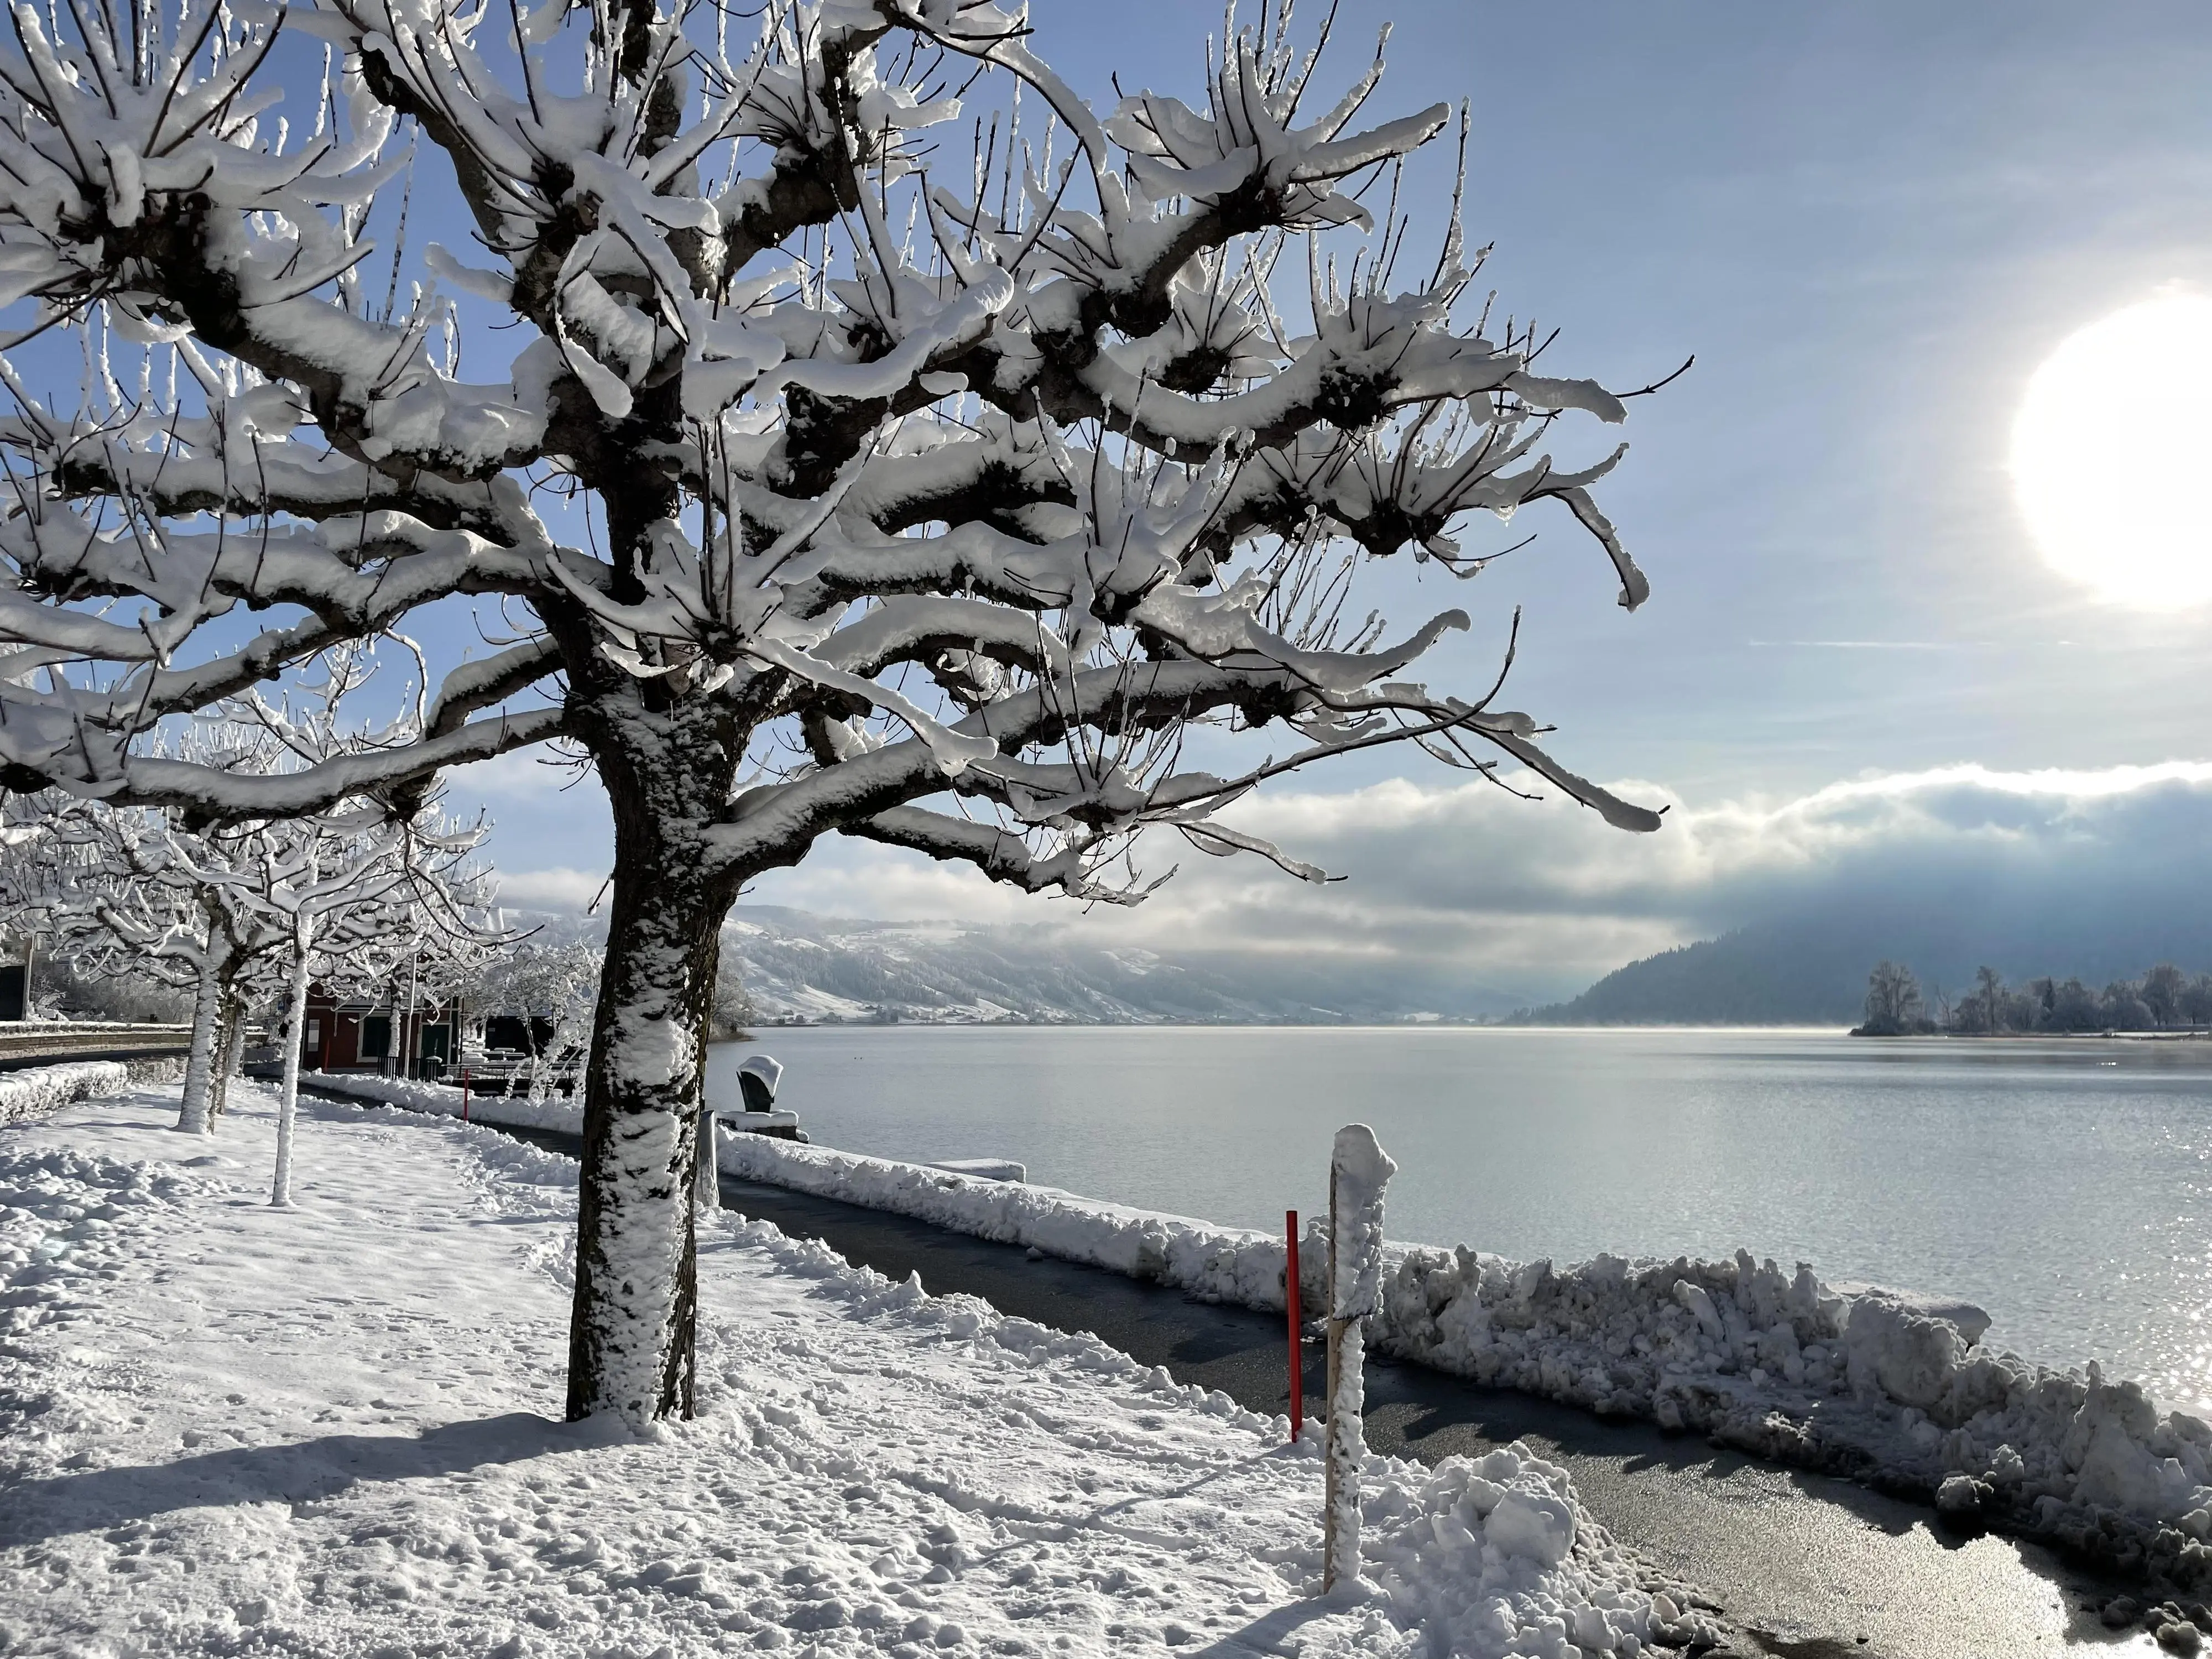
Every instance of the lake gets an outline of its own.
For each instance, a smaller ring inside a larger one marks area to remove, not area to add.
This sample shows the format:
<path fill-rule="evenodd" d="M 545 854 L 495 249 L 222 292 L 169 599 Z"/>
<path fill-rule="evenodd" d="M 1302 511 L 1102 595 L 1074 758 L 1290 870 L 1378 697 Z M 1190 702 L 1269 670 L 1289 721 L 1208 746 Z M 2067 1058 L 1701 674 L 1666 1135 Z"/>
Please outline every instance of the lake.
<path fill-rule="evenodd" d="M 2212 1406 L 2212 1270 L 2205 1202 L 2212 1181 L 2212 1042 L 1854 1041 L 1825 1030 L 819 1027 L 777 1030 L 712 1051 L 710 1091 L 735 1103 L 735 1064 L 754 1047 L 787 1063 L 782 1094 L 817 1144 L 907 1160 L 1000 1156 L 1024 1162 L 1033 1182 L 1147 1208 L 1279 1231 L 1285 1208 L 1320 1209 L 1333 1131 L 1367 1121 L 1401 1166 L 1388 1194 L 1388 1232 L 1395 1240 L 1474 1246 L 1516 1258 L 1752 1254 L 1813 1264 L 1821 1276 L 1966 1296 L 1994 1316 L 1990 1340 L 2051 1364 L 2102 1360 L 2110 1373 L 2141 1377 L 2171 1405 Z"/>

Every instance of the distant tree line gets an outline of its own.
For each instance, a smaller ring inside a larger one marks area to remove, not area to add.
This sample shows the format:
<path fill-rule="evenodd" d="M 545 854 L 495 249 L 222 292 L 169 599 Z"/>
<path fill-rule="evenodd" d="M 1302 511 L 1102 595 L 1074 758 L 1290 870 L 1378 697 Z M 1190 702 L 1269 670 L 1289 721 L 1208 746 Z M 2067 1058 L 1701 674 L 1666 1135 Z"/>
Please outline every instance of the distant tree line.
<path fill-rule="evenodd" d="M 1911 969 L 1885 959 L 1869 973 L 1863 1024 L 1853 1035 L 1890 1036 L 1947 1033 L 1966 1035 L 2192 1030 L 2212 1027 L 2212 973 L 2191 976 L 2172 963 L 2158 963 L 2136 980 L 2115 981 L 2099 991 L 2075 979 L 2037 978 L 2014 988 L 1990 966 L 1978 969 L 1972 990 L 1954 1000 L 1935 987 L 1925 995 Z"/>

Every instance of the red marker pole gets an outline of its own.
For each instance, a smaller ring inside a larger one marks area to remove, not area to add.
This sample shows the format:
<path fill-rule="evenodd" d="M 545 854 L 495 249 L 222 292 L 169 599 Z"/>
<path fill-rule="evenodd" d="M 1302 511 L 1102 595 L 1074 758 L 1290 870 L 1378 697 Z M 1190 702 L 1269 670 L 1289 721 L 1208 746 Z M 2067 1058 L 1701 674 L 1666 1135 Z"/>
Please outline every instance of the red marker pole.
<path fill-rule="evenodd" d="M 461 1085 L 463 1097 L 460 1120 L 465 1122 L 469 1121 L 470 1083 L 469 1069 L 465 1066 L 462 1073 Z"/>
<path fill-rule="evenodd" d="M 1299 1438 L 1303 1420 L 1303 1372 L 1301 1334 L 1302 1297 L 1297 1211 L 1286 1211 L 1286 1235 L 1287 1254 L 1285 1287 L 1288 1340 L 1291 1441 L 1294 1445 Z"/>

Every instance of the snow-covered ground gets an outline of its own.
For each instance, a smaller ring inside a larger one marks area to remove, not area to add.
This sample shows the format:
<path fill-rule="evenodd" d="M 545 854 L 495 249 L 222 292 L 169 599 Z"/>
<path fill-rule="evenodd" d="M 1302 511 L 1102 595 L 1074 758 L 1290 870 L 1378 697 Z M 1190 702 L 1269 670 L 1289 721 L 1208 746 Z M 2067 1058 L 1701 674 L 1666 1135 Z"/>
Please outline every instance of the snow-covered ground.
<path fill-rule="evenodd" d="M 77 1106 L 0 1134 L 0 1644 L 7 1654 L 668 1656 L 791 1648 L 796 1655 L 1102 1655 L 1164 1646 L 1291 1655 L 1632 1656 L 1661 1637 L 1692 1634 L 1575 1503 L 1563 1474 L 1517 1449 L 1430 1469 L 1372 1458 L 1364 1474 L 1364 1598 L 1318 1601 L 1322 1469 L 1312 1443 L 1285 1447 L 1286 1426 L 1144 1369 L 1109 1347 L 887 1280 L 762 1224 L 721 1218 L 702 1251 L 701 1418 L 643 1439 L 560 1422 L 575 1165 L 473 1126 L 389 1110 L 303 1103 L 291 1210 L 264 1202 L 273 1135 L 267 1096 L 240 1085 L 213 1145 L 175 1134 L 173 1089 Z"/>
<path fill-rule="evenodd" d="M 1918 1491 L 1954 1515 L 2054 1539 L 2128 1571 L 2145 1569 L 2184 1585 L 2212 1583 L 2212 1425 L 2188 1413 L 2161 1411 L 2136 1382 L 2035 1364 L 1979 1342 L 1990 1320 L 1979 1310 L 1875 1288 L 1829 1285 L 1802 1263 L 1790 1273 L 1740 1252 L 1734 1261 L 1518 1262 L 1471 1249 L 1395 1245 L 1386 1248 L 1381 1306 L 1367 1325 L 1370 1347 L 1477 1381 L 1690 1430 L 1761 1455 Z M 1097 1201 L 1051 1188 L 969 1178 L 945 1170 L 747 1136 L 724 1146 L 725 1170 L 1181 1287 L 1199 1297 L 1279 1310 L 1285 1302 L 1285 1249 L 1278 1237 Z M 1302 1304 L 1310 1316 L 1323 1310 L 1327 1237 L 1316 1222 L 1302 1246 Z"/>

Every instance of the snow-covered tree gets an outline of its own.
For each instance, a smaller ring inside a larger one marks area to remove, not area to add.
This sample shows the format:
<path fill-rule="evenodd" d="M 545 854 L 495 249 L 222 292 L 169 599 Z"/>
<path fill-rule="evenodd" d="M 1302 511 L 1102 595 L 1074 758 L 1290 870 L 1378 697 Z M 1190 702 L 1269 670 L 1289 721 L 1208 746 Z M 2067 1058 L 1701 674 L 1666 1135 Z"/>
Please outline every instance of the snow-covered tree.
<path fill-rule="evenodd" d="M 171 854 L 195 880 L 223 890 L 228 901 L 281 931 L 287 978 L 283 1006 L 283 1058 L 271 1203 L 291 1203 L 290 1166 L 308 995 L 312 981 L 387 983 L 397 964 L 395 945 L 412 947 L 426 904 L 424 890 L 444 885 L 465 863 L 481 836 L 481 829 L 453 830 L 425 808 L 412 819 L 397 820 L 361 808 L 341 805 L 330 811 L 258 823 L 247 843 L 222 864 L 196 863 L 180 843 Z"/>
<path fill-rule="evenodd" d="M 587 1047 L 592 1033 L 599 983 L 604 969 L 604 952 L 588 943 L 543 944 L 526 939 L 493 960 L 481 977 L 480 1004 L 488 1011 L 511 1012 L 526 1020 L 531 1035 L 524 1077 L 531 1100 L 546 1100 L 557 1076 Z"/>
<path fill-rule="evenodd" d="M 197 836 L 180 830 L 160 810 L 110 807 L 54 792 L 35 799 L 36 830 L 20 854 L 52 953 L 78 972 L 107 976 L 149 978 L 192 995 L 193 1023 L 178 1127 L 189 1133 L 212 1133 L 238 1025 L 244 1018 L 252 977 L 284 943 L 283 932 L 223 885 L 198 872 L 251 857 L 254 829 L 225 825 Z"/>
<path fill-rule="evenodd" d="M 1909 1035 L 1921 1027 L 1926 1019 L 1924 1000 L 1916 976 L 1902 965 L 1885 958 L 1870 971 L 1864 1005 L 1863 1034 L 1873 1036 Z"/>
<path fill-rule="evenodd" d="M 384 987 L 394 993 L 402 1054 L 410 1067 L 419 1057 L 420 1032 L 430 1008 L 479 995 L 483 977 L 513 938 L 490 904 L 495 885 L 488 869 L 459 872 L 467 889 L 465 904 L 449 889 L 459 883 L 434 884 L 426 902 L 419 903 L 405 921 L 383 940 L 380 952 Z"/>
<path fill-rule="evenodd" d="M 1418 261 L 1394 205 L 1377 228 L 1362 197 L 1395 199 L 1402 160 L 1450 125 L 1445 106 L 1364 125 L 1381 61 L 1329 103 L 1279 25 L 1222 42 L 1197 100 L 1140 93 L 1103 115 L 1035 55 L 1023 17 L 983 0 L 767 0 L 755 43 L 730 44 L 731 9 L 675 0 L 343 0 L 86 4 L 17 10 L 0 63 L 0 294 L 83 336 L 92 373 L 82 407 L 39 402 L 21 374 L 1 436 L 17 496 L 0 538 L 18 581 L 0 597 L 0 787 L 47 787 L 217 818 L 261 817 L 375 797 L 404 816 L 437 769 L 560 738 L 586 757 L 613 806 L 615 881 L 588 1082 L 568 1411 L 647 1418 L 689 1409 L 695 1273 L 688 1192 L 720 922 L 740 887 L 838 833 L 965 863 L 1018 888 L 1129 903 L 1148 888 L 1123 855 L 1146 825 L 1320 875 L 1213 816 L 1266 778 L 1375 744 L 1411 741 L 1452 765 L 1518 764 L 1630 830 L 1658 823 L 1551 761 L 1528 715 L 1415 683 L 1410 667 L 1467 616 L 1449 610 L 1395 638 L 1366 607 L 1369 562 L 1401 555 L 1465 575 L 1484 563 L 1462 521 L 1554 500 L 1597 539 L 1632 609 L 1647 588 L 1589 490 L 1619 453 L 1562 465 L 1544 447 L 1571 413 L 1620 421 L 1620 396 L 1532 368 L 1540 342 L 1474 308 L 1456 208 Z M 250 781 L 152 755 L 148 733 L 343 640 L 373 638 L 458 596 L 498 605 L 501 648 L 446 672 L 416 737 Z M 373 303 L 363 206 L 409 168 L 416 190 L 454 190 L 484 251 L 475 265 L 434 244 L 412 306 Z M 491 384 L 462 380 L 441 283 L 507 312 L 526 343 Z M 1256 764 L 1187 764 L 1186 741 L 1206 727 L 1273 728 L 1291 752 Z M 329 43 L 326 86 L 283 104 L 279 28 Z M 997 100 L 970 147 L 944 145 L 966 99 Z"/>

